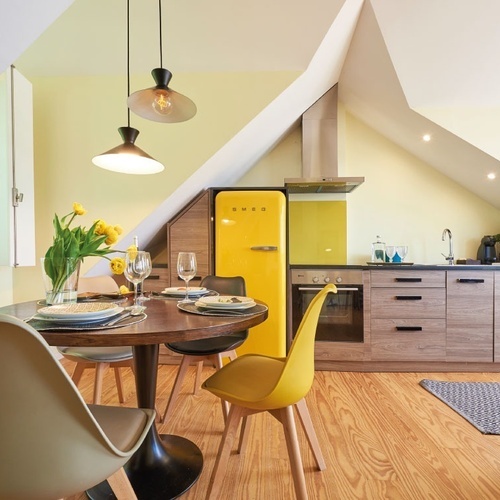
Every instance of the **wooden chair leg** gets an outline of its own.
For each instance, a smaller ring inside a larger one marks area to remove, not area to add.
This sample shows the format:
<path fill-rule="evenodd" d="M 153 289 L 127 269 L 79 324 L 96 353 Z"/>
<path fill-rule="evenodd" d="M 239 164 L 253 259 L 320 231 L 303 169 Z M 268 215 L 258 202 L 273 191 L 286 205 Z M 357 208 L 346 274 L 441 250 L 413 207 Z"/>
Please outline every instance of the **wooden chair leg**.
<path fill-rule="evenodd" d="M 320 471 L 326 469 L 326 465 L 312 421 L 310 415 L 305 399 L 302 399 L 295 405 L 299 416 L 309 444 L 314 456 L 317 466 Z"/>
<path fill-rule="evenodd" d="M 160 420 L 163 424 L 169 418 L 175 402 L 177 398 L 179 393 L 188 368 L 190 364 L 190 356 L 184 355 L 178 370 L 167 404 L 162 417 Z"/>
<path fill-rule="evenodd" d="M 119 401 L 119 402 L 124 404 L 125 400 L 123 392 L 123 387 L 121 374 L 120 369 L 119 367 L 114 367 L 114 371 L 117 390 Z"/>
<path fill-rule="evenodd" d="M 235 405 L 231 405 L 231 409 L 229 413 L 228 418 L 219 448 L 207 491 L 206 500 L 222 498 L 221 489 L 228 461 L 234 440 L 237 432 L 239 421 L 246 413 L 246 409 Z"/>
<path fill-rule="evenodd" d="M 283 425 L 285 436 L 291 467 L 293 480 L 297 497 L 298 500 L 308 500 L 304 471 L 299 446 L 292 406 L 288 406 L 288 407 L 272 411 L 280 414 L 279 417 Z"/>
<path fill-rule="evenodd" d="M 200 387 L 201 387 L 201 380 L 203 368 L 205 357 L 204 357 L 200 359 L 202 360 L 197 361 L 196 366 L 197 364 L 193 393 L 194 395 L 198 395 Z"/>
<path fill-rule="evenodd" d="M 77 362 L 71 377 L 77 387 L 81 379 L 82 375 L 88 364 L 83 362 Z"/>
<path fill-rule="evenodd" d="M 117 500 L 137 500 L 137 497 L 123 468 L 121 468 L 107 479 L 107 480 Z"/>
<path fill-rule="evenodd" d="M 248 443 L 249 425 L 248 416 L 242 417 L 242 421 L 240 433 L 240 438 L 238 448 L 237 450 L 239 454 L 244 454 Z"/>
<path fill-rule="evenodd" d="M 97 362 L 95 368 L 94 392 L 93 397 L 93 404 L 100 404 L 101 400 L 103 380 L 104 374 L 108 367 L 109 367 L 109 363 Z"/>
<path fill-rule="evenodd" d="M 220 353 L 213 355 L 211 358 L 215 366 L 216 370 L 220 370 L 223 366 L 222 357 L 221 353 Z M 222 411 L 223 415 L 224 423 L 226 423 L 229 414 L 230 406 L 228 402 L 224 400 L 221 399 Z"/>

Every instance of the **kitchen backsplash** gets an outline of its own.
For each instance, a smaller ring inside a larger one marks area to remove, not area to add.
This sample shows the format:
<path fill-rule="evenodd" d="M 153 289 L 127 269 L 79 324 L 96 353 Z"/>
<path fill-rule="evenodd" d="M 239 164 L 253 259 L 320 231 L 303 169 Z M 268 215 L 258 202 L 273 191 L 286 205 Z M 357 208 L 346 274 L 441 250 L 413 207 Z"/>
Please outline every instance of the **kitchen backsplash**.
<path fill-rule="evenodd" d="M 347 201 L 289 201 L 289 254 L 290 264 L 336 264 L 343 265 L 347 264 Z"/>

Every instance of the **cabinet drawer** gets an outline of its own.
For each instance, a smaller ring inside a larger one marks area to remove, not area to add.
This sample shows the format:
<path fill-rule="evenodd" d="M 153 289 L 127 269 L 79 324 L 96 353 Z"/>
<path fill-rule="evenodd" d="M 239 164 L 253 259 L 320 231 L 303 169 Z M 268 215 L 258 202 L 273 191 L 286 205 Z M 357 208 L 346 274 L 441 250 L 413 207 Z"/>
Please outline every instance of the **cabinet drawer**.
<path fill-rule="evenodd" d="M 446 323 L 445 319 L 432 320 L 426 319 L 414 320 L 388 319 L 376 319 L 371 321 L 371 346 L 372 360 L 406 361 L 446 361 Z"/>
<path fill-rule="evenodd" d="M 445 318 L 446 310 L 446 292 L 445 288 L 406 288 L 402 289 L 392 288 L 372 288 L 371 293 L 371 310 L 372 318 Z"/>
<path fill-rule="evenodd" d="M 435 287 L 445 287 L 446 279 L 446 275 L 445 271 L 420 271 L 388 270 L 386 271 L 379 270 L 375 271 L 371 271 L 371 286 L 374 287 Z"/>

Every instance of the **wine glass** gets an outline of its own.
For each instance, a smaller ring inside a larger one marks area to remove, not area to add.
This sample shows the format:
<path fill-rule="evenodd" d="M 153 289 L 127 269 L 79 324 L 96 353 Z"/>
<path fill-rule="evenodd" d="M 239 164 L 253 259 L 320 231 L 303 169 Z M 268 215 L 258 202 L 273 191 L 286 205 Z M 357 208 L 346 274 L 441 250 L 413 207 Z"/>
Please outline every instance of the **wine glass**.
<path fill-rule="evenodd" d="M 396 251 L 400 258 L 401 258 L 401 262 L 404 262 L 405 257 L 407 256 L 408 250 L 408 246 L 404 246 L 406 245 L 402 246 L 398 246 L 396 247 Z"/>
<path fill-rule="evenodd" d="M 142 279 L 140 283 L 140 295 L 138 298 L 139 303 L 141 304 L 145 301 L 149 300 L 149 297 L 144 296 L 144 280 L 150 276 L 152 269 L 152 265 L 150 255 L 148 252 L 145 252 L 145 258 L 147 261 L 145 265 L 146 265 L 146 273 Z"/>
<path fill-rule="evenodd" d="M 189 281 L 195 277 L 197 269 L 196 256 L 194 252 L 180 252 L 178 255 L 177 265 L 177 269 L 179 277 L 185 281 L 186 293 L 185 298 L 179 301 L 181 303 L 188 303 L 192 302 L 188 297 L 188 287 Z"/>
<path fill-rule="evenodd" d="M 124 274 L 128 281 L 134 284 L 134 301 L 133 310 L 137 311 L 138 309 L 142 309 L 140 305 L 137 302 L 137 285 L 143 281 L 151 272 L 151 260 L 149 252 L 141 251 L 131 251 L 126 253 Z"/>
<path fill-rule="evenodd" d="M 386 251 L 385 249 L 386 255 L 391 263 L 392 263 L 396 252 L 396 247 L 394 246 L 386 246 Z"/>

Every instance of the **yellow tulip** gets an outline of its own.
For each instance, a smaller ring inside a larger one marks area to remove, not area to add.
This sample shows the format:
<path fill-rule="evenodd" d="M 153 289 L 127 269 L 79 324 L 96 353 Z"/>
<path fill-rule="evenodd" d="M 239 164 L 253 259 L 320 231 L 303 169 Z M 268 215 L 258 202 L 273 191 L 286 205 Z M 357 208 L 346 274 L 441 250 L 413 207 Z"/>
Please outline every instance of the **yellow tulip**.
<path fill-rule="evenodd" d="M 80 203 L 74 202 L 73 205 L 73 212 L 77 215 L 83 215 L 87 213 L 87 212 Z"/>
<path fill-rule="evenodd" d="M 120 257 L 115 257 L 117 258 L 113 258 L 110 262 L 110 267 L 114 275 L 119 275 L 123 274 L 125 267 L 125 261 L 124 259 Z"/>
<path fill-rule="evenodd" d="M 95 228 L 95 234 L 100 235 L 104 235 L 107 227 L 107 225 L 105 221 L 101 219 L 98 219 Z"/>
<path fill-rule="evenodd" d="M 126 251 L 129 255 L 129 258 L 133 260 L 137 257 L 137 252 L 138 250 L 136 245 L 132 245 L 128 247 Z"/>

